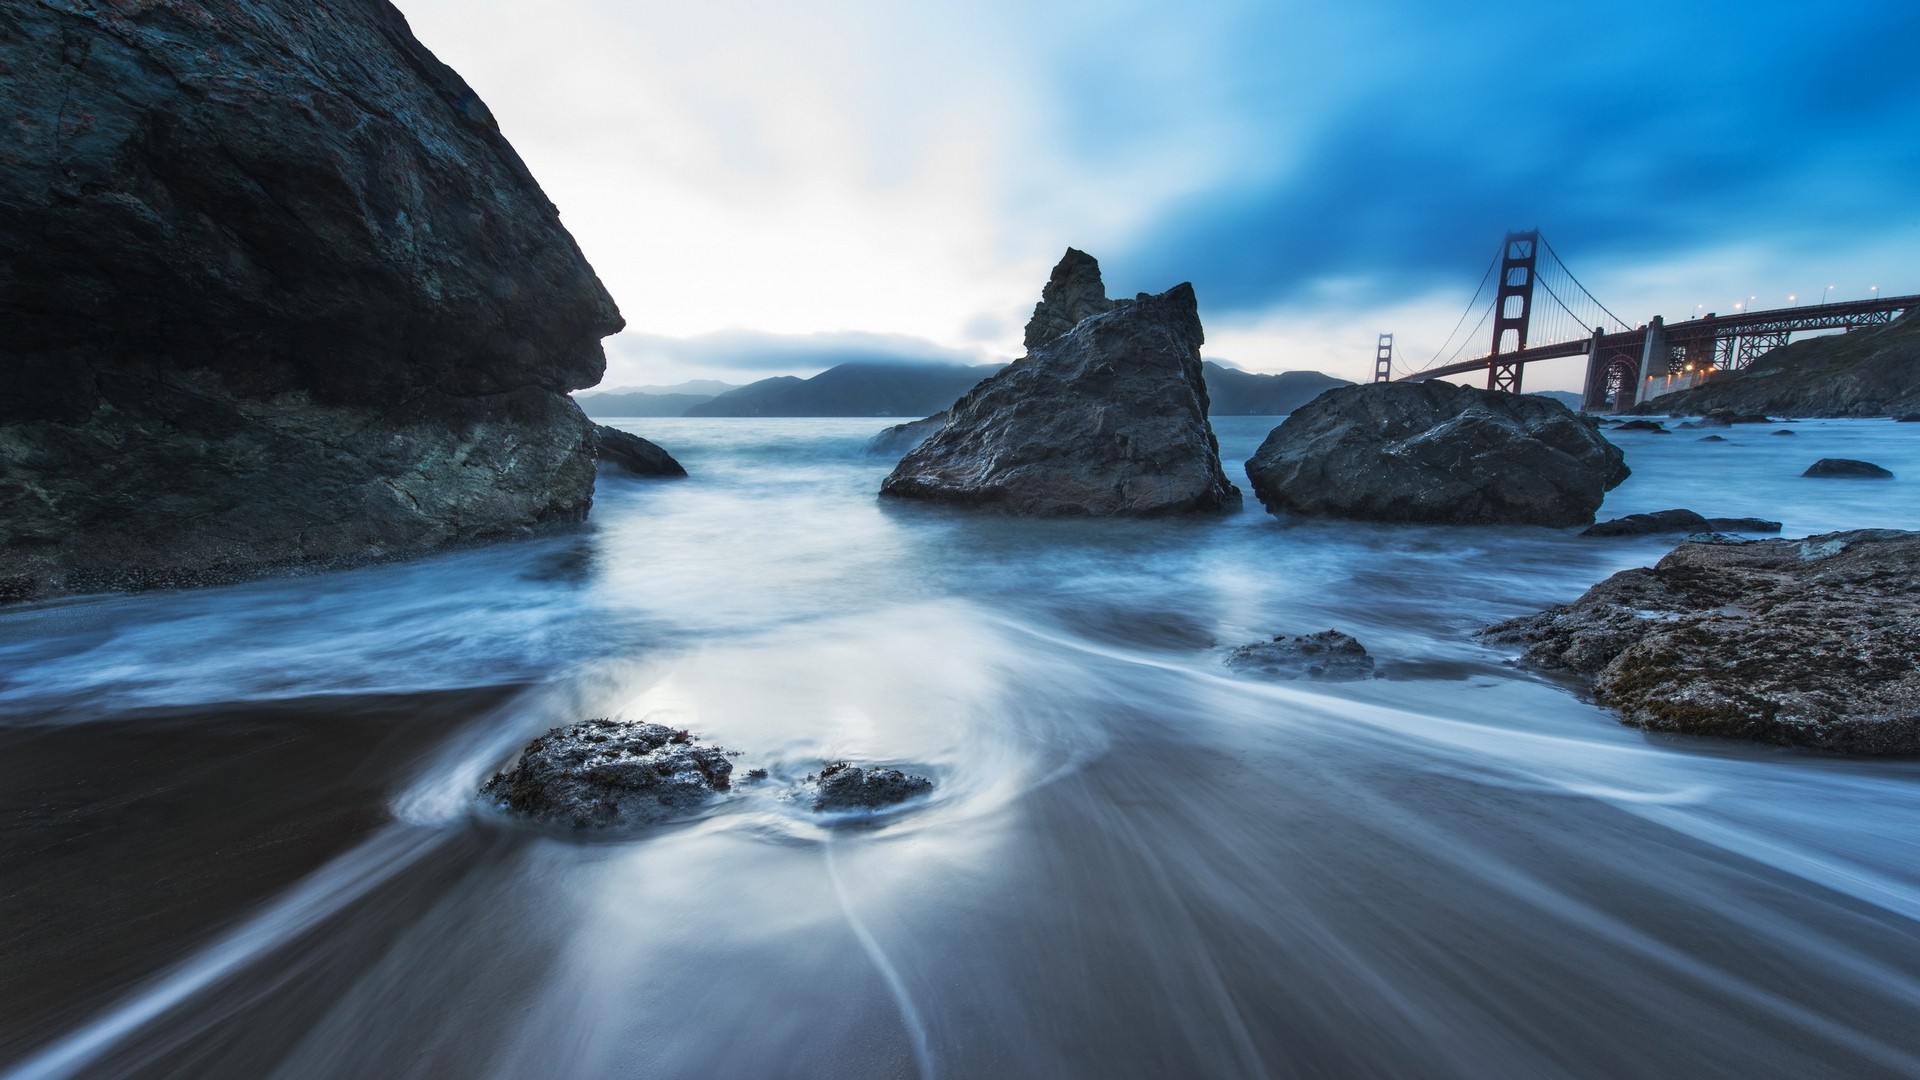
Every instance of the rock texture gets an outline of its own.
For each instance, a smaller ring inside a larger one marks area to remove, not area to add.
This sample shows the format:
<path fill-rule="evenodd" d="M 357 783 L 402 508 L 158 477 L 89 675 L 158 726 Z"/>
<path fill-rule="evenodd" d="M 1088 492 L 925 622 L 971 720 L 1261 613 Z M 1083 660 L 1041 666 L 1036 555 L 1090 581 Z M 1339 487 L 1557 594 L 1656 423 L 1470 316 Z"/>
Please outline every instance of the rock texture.
<path fill-rule="evenodd" d="M 1270 512 L 1397 522 L 1567 525 L 1590 524 L 1605 493 L 1628 476 L 1621 451 L 1600 435 L 1597 426 L 1553 400 L 1534 395 L 1513 395 L 1433 381 L 1369 384 L 1330 390 L 1295 412 L 1269 435 L 1246 466 L 1254 492 Z"/>
<path fill-rule="evenodd" d="M 1573 604 L 1500 624 L 1482 632 L 1488 641 L 1525 644 L 1524 663 L 1592 676 L 1595 699 L 1617 710 L 1624 722 L 1654 730 L 1738 737 L 1859 754 L 1920 753 L 1920 584 L 1912 570 L 1920 561 L 1920 532 L 1861 530 L 1793 540 L 1765 540 L 1736 544 L 1683 544 L 1650 569 L 1626 570 L 1596 585 Z"/>
<path fill-rule="evenodd" d="M 644 438 L 606 425 L 594 425 L 598 462 L 632 475 L 648 477 L 683 477 L 687 475 L 685 468 L 664 449 Z"/>
<path fill-rule="evenodd" d="M 1853 459 L 1826 458 L 1816 461 L 1801 474 L 1806 477 L 1827 478 L 1893 479 L 1894 473 L 1874 463 Z"/>
<path fill-rule="evenodd" d="M 906 454 L 882 485 L 881 494 L 1038 515 L 1139 516 L 1220 510 L 1237 506 L 1240 494 L 1224 475 L 1208 420 L 1208 400 L 1198 349 L 1204 339 L 1192 287 L 1184 283 L 1158 296 L 1146 296 L 1082 319 L 1069 333 L 1049 339 L 954 403 L 946 425 Z M 1053 321 L 1089 305 L 1086 281 L 1091 259 L 1071 250 L 1048 286 L 1055 299 L 1043 300 L 1028 334 L 1044 337 Z"/>
<path fill-rule="evenodd" d="M 1582 531 L 1581 536 L 1606 537 L 1684 532 L 1695 533 L 1726 532 L 1779 532 L 1782 526 L 1780 522 L 1754 518 L 1707 518 L 1691 510 L 1673 509 L 1649 513 L 1628 515 L 1595 524 Z"/>
<path fill-rule="evenodd" d="M 597 382 L 604 365 L 599 339 L 623 325 L 616 309 L 535 182 L 471 89 L 413 38 L 400 14 L 383 0 L 241 0 L 223 5 L 14 3 L 0 9 L 0 103 L 9 136 L 0 144 L 0 366 L 0 598 L 18 599 L 83 589 L 215 581 L 272 566 L 401 552 L 584 516 L 595 468 L 590 427 L 565 392 Z"/>
<path fill-rule="evenodd" d="M 1859 417 L 1896 416 L 1920 410 L 1920 311 L 1910 311 L 1888 326 L 1801 339 L 1759 357 L 1745 371 L 1719 374 L 1703 386 L 1652 399 L 1636 408 L 1637 412 L 1701 414 L 1717 408 L 1748 415 L 1768 414 L 1807 417 Z"/>
<path fill-rule="evenodd" d="M 1232 650 L 1222 662 L 1237 673 L 1284 680 L 1309 679 L 1327 681 L 1350 681 L 1375 677 L 1375 662 L 1356 639 L 1335 629 L 1299 636 L 1277 635 L 1273 640 L 1241 646 Z"/>
<path fill-rule="evenodd" d="M 817 812 L 839 812 L 877 809 L 897 804 L 931 792 L 933 784 L 930 779 L 891 768 L 864 768 L 843 762 L 827 765 L 817 776 L 810 776 L 806 779 L 814 785 L 815 795 L 810 807 Z"/>
<path fill-rule="evenodd" d="M 495 774 L 482 788 L 481 794 L 509 811 L 533 821 L 585 829 L 634 828 L 694 814 L 716 794 L 730 790 L 732 765 L 728 750 L 696 744 L 688 732 L 656 724 L 596 719 L 553 729 L 527 745 L 512 768 Z"/>
<path fill-rule="evenodd" d="M 1085 319 L 1111 310 L 1126 301 L 1114 301 L 1107 298 L 1097 260 L 1084 252 L 1069 247 L 1053 270 L 1024 331 L 1024 346 L 1029 352 L 1066 334 Z"/>

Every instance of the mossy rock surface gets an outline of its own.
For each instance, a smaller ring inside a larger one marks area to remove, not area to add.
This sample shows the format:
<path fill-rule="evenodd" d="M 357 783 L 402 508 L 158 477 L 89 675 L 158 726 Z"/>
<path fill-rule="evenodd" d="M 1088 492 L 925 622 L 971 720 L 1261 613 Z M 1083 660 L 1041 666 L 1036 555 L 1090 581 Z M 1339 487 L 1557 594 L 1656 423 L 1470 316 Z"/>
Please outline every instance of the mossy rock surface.
<path fill-rule="evenodd" d="M 1623 571 L 1596 585 L 1574 603 L 1499 624 L 1481 632 L 1484 640 L 1525 645 L 1522 663 L 1591 676 L 1596 700 L 1616 710 L 1624 722 L 1652 730 L 1734 737 L 1855 754 L 1920 754 L 1920 532 L 1859 530 L 1792 540 L 1683 544 L 1651 568 Z"/>

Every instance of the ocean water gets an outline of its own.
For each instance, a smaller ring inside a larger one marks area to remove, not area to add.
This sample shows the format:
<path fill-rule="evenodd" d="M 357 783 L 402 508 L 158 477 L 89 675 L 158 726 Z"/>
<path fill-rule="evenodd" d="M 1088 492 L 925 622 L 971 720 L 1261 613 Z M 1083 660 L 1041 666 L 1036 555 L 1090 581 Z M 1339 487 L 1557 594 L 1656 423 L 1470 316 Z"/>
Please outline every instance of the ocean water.
<path fill-rule="evenodd" d="M 1175 521 L 1029 521 L 876 499 L 889 462 L 862 451 L 883 420 L 645 420 L 618 423 L 671 449 L 693 476 L 681 482 L 604 478 L 586 528 L 391 565 L 197 591 L 92 598 L 0 612 L 0 727 L 74 730 L 159 711 L 510 686 L 512 693 L 440 738 L 385 796 L 390 820 L 66 1030 L 44 1032 L 4 1076 L 563 1077 L 1919 1077 L 1920 1073 L 1920 762 L 1844 760 L 1762 746 L 1646 735 L 1470 636 L 1480 625 L 1573 598 L 1608 573 L 1657 560 L 1673 539 L 1580 539 L 1573 530 L 1395 526 L 1273 519 L 1251 499 L 1238 515 Z M 1803 420 L 1780 438 L 1771 426 L 1614 436 L 1634 471 L 1601 516 L 1673 508 L 1782 520 L 1787 537 L 1855 527 L 1920 528 L 1920 424 Z M 619 842 L 578 843 L 518 828 L 477 804 L 473 789 L 533 734 L 587 715 L 687 726 L 775 776 L 690 821 Z M 781 782 L 838 759 L 901 765 L 936 778 L 932 799 L 858 827 L 823 824 L 779 796 Z M 1234 644 L 1334 627 L 1359 637 L 1384 675 L 1359 684 L 1261 683 L 1229 676 L 1219 661 Z M 1214 422 L 1231 478 L 1276 420 L 1233 416 Z M 1830 456 L 1867 458 L 1895 471 L 1892 482 L 1802 479 L 1806 464 Z"/>

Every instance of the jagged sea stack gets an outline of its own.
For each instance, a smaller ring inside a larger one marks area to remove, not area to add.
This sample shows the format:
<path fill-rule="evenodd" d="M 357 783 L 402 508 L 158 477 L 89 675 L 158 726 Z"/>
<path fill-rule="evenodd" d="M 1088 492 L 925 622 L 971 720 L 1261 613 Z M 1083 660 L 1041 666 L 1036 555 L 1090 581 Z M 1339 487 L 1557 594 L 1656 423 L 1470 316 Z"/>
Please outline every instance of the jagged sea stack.
<path fill-rule="evenodd" d="M 1605 494 L 1628 476 L 1621 451 L 1600 435 L 1596 424 L 1548 398 L 1483 390 L 1436 381 L 1377 383 L 1331 389 L 1292 413 L 1263 443 L 1245 466 L 1255 494 L 1270 512 L 1409 523 L 1591 525 Z"/>
<path fill-rule="evenodd" d="M 1133 301 L 1107 301 L 1093 258 L 1071 249 L 1056 269 L 1026 331 L 1030 352 L 956 401 L 947 424 L 905 455 L 881 487 L 882 494 L 1037 515 L 1146 516 L 1237 508 L 1241 494 L 1225 477 L 1208 420 L 1208 399 L 1198 350 L 1204 338 L 1191 285 L 1181 284 L 1156 297 L 1143 294 Z"/>
<path fill-rule="evenodd" d="M 583 517 L 591 499 L 594 469 L 592 430 L 566 392 L 596 383 L 605 365 L 599 339 L 622 326 L 620 315 L 540 189 L 469 86 L 414 39 L 401 15 L 383 0 L 241 0 L 223 4 L 74 5 L 25 2 L 0 3 L 0 97 L 8 131 L 0 180 L 0 536 L 0 600 L 100 588 L 216 581 L 274 566 L 395 553 Z"/>

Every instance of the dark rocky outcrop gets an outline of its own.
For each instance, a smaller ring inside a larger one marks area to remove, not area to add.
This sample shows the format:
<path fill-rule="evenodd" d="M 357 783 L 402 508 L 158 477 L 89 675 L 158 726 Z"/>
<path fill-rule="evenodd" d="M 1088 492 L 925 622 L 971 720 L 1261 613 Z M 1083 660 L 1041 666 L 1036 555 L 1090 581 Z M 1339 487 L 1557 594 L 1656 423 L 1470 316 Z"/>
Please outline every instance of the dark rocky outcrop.
<path fill-rule="evenodd" d="M 1636 408 L 1636 412 L 1703 414 L 1718 408 L 1749 416 L 1766 414 L 1806 417 L 1871 417 L 1920 412 L 1920 312 L 1911 311 L 1889 326 L 1857 329 L 1844 333 L 1804 338 L 1760 356 L 1744 371 L 1719 373 L 1702 386 L 1658 397 Z"/>
<path fill-rule="evenodd" d="M 974 388 L 952 406 L 947 424 L 906 454 L 882 485 L 881 494 L 1038 515 L 1139 516 L 1228 509 L 1238 505 L 1239 491 L 1225 479 L 1208 419 L 1208 399 L 1198 351 L 1203 335 L 1192 287 L 1184 283 L 1158 296 L 1146 296 L 1088 317 Z M 1088 257 L 1072 250 L 1049 286 L 1061 299 L 1043 302 L 1029 333 L 1045 334 L 1044 320 L 1086 307 Z"/>
<path fill-rule="evenodd" d="M 1224 659 L 1225 666 L 1237 673 L 1284 680 L 1309 679 L 1327 681 L 1350 681 L 1375 677 L 1375 662 L 1356 639 L 1335 629 L 1311 634 L 1294 636 L 1278 635 L 1270 641 L 1259 642 L 1234 648 Z"/>
<path fill-rule="evenodd" d="M 657 724 L 596 719 L 553 729 L 529 743 L 511 768 L 495 774 L 482 788 L 482 795 L 509 811 L 533 821 L 585 830 L 635 828 L 696 814 L 716 794 L 730 790 L 732 766 L 728 750 L 696 743 L 688 732 Z"/>
<path fill-rule="evenodd" d="M 1621 422 L 1614 429 L 1618 431 L 1644 431 L 1658 433 L 1665 431 L 1664 426 L 1661 422 L 1641 419 Z"/>
<path fill-rule="evenodd" d="M 0 369 L 0 598 L 17 599 L 85 589 L 217 581 L 275 566 L 397 553 L 583 517 L 592 498 L 592 430 L 566 392 L 597 382 L 605 365 L 599 341 L 623 321 L 534 180 L 469 87 L 414 39 L 400 13 L 382 0 L 242 0 L 229 4 L 92 5 L 13 4 L 0 11 L 0 96 L 9 134 L 0 149 Z"/>
<path fill-rule="evenodd" d="M 1606 537 L 1684 532 L 1695 533 L 1722 532 L 1779 532 L 1782 523 L 1755 518 L 1707 518 L 1691 510 L 1673 509 L 1651 513 L 1633 514 L 1597 523 L 1582 531 L 1581 536 Z"/>
<path fill-rule="evenodd" d="M 1029 352 L 1066 334 L 1085 319 L 1111 310 L 1126 301 L 1108 300 L 1097 261 L 1085 252 L 1069 247 L 1054 268 L 1024 331 L 1024 346 Z"/>
<path fill-rule="evenodd" d="M 1920 422 L 1920 412 L 1902 414 L 1894 418 L 1896 421 L 1902 423 L 1913 423 Z"/>
<path fill-rule="evenodd" d="M 1873 463 L 1854 459 L 1826 458 L 1817 461 L 1802 473 L 1803 477 L 1878 479 L 1891 479 L 1895 475 L 1890 471 Z"/>
<path fill-rule="evenodd" d="M 605 425 L 595 425 L 597 459 L 600 463 L 636 476 L 651 477 L 683 477 L 687 475 L 683 466 L 661 447 L 642 437 Z"/>
<path fill-rule="evenodd" d="M 1726 442 L 1727 440 L 1722 436 L 1716 434 L 1702 437 L 1696 441 L 1707 442 Z"/>
<path fill-rule="evenodd" d="M 1546 397 L 1498 393 L 1436 381 L 1369 384 L 1331 390 L 1295 412 L 1269 435 L 1246 466 L 1254 491 L 1270 512 L 1421 523 L 1589 525 L 1606 492 L 1628 476 L 1620 450 L 1599 434 L 1597 426 Z"/>
<path fill-rule="evenodd" d="M 879 809 L 930 793 L 934 785 L 930 779 L 891 768 L 865 768 L 838 761 L 823 768 L 819 774 L 808 776 L 805 780 L 815 788 L 811 808 L 817 812 L 839 812 Z"/>
<path fill-rule="evenodd" d="M 949 412 L 941 411 L 925 418 L 888 427 L 868 440 L 864 448 L 866 453 L 877 456 L 897 458 L 918 445 L 946 424 L 949 418 Z"/>
<path fill-rule="evenodd" d="M 1797 434 L 1793 430 L 1782 428 L 1769 433 L 1774 436 L 1794 436 Z"/>
<path fill-rule="evenodd" d="M 1920 584 L 1912 570 L 1920 561 L 1920 532 L 1861 530 L 1790 540 L 1683 544 L 1650 569 L 1628 569 L 1594 586 L 1575 603 L 1499 624 L 1483 632 L 1485 640 L 1525 645 L 1523 663 L 1592 676 L 1595 700 L 1618 711 L 1624 722 L 1653 730 L 1738 737 L 1859 754 L 1920 753 Z"/>

